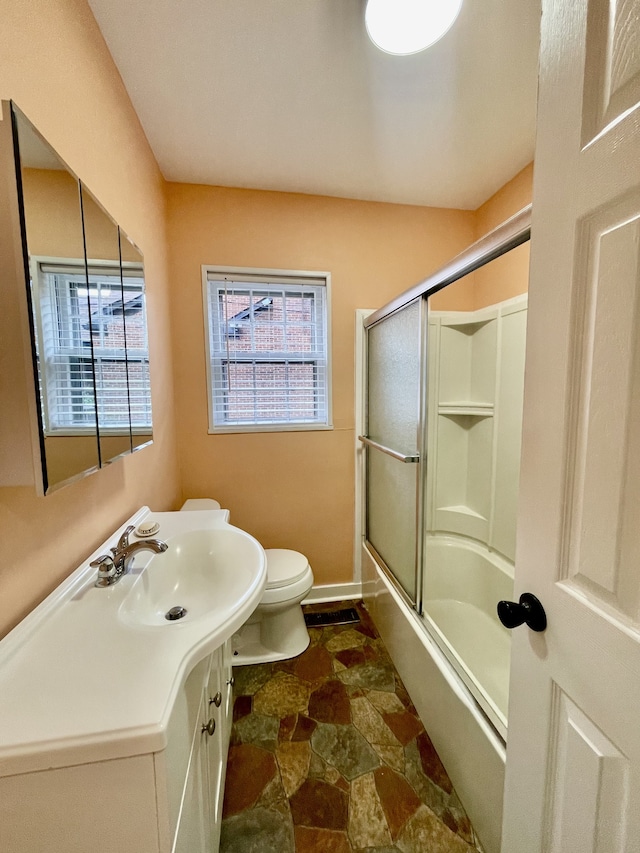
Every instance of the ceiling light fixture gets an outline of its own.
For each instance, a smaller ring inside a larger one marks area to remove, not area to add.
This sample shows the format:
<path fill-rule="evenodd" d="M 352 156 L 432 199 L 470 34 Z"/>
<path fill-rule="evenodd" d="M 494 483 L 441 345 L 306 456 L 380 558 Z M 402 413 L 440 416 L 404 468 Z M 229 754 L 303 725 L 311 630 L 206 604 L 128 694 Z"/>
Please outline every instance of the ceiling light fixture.
<path fill-rule="evenodd" d="M 376 46 L 385 52 L 398 55 L 405 55 L 420 52 L 438 41 L 450 28 L 460 12 L 462 0 L 368 0 L 365 15 L 365 23 L 369 37 Z"/>

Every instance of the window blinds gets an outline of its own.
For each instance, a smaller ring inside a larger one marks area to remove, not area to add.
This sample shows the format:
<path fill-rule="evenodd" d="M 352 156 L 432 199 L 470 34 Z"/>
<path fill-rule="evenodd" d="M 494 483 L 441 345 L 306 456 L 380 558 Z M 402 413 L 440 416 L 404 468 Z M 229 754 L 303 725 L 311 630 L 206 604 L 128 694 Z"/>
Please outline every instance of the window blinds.
<path fill-rule="evenodd" d="M 152 421 L 149 364 L 146 311 L 146 305 L 144 295 L 144 283 L 139 276 L 123 276 L 124 310 L 127 350 L 127 369 L 131 423 L 132 429 L 150 429 Z"/>
<path fill-rule="evenodd" d="M 89 269 L 88 285 L 84 269 L 42 264 L 39 269 L 38 307 L 42 332 L 38 347 L 45 428 L 48 432 L 95 428 L 97 415 L 100 428 L 108 430 L 129 429 L 130 413 L 133 427 L 147 427 L 151 424 L 150 394 L 143 280 L 141 276 L 127 275 L 122 280 L 118 268 Z"/>
<path fill-rule="evenodd" d="M 90 307 L 84 271 L 63 270 L 42 268 L 44 288 L 39 293 L 42 335 L 39 345 L 41 388 L 45 418 L 45 428 L 49 431 L 66 427 L 88 427 L 96 428 L 95 390 L 92 365 L 91 338 L 89 328 Z"/>
<path fill-rule="evenodd" d="M 326 286 L 323 279 L 300 278 L 284 280 L 265 276 L 225 279 L 210 273 L 207 282 L 210 370 L 213 423 L 214 428 L 253 425 L 257 426 L 310 424 L 327 425 L 329 420 L 327 344 L 327 311 Z"/>

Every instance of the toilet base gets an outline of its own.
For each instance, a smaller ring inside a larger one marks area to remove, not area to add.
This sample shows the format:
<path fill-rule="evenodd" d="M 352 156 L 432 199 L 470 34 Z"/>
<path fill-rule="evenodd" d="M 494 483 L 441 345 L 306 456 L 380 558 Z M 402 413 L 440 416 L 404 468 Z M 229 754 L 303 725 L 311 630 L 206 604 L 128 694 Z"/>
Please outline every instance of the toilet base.
<path fill-rule="evenodd" d="M 257 620 L 252 619 L 240 628 L 232 638 L 232 646 L 233 652 L 232 665 L 237 666 L 279 661 L 298 656 L 308 648 L 310 639 L 300 604 L 296 605 L 287 610 L 270 615 L 265 613 Z"/>

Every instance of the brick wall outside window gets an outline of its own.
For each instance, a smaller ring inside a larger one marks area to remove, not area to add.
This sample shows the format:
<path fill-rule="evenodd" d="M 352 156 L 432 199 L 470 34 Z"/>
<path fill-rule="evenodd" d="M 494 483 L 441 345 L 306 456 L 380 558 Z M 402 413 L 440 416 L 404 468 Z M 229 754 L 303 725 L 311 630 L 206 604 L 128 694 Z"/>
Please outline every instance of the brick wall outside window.
<path fill-rule="evenodd" d="M 317 287 L 305 288 L 303 284 L 290 287 L 216 282 L 210 281 L 209 310 L 217 313 L 210 324 L 214 405 L 218 425 L 256 423 L 312 423 L 326 418 L 327 403 L 326 378 L 326 323 L 323 292 Z"/>

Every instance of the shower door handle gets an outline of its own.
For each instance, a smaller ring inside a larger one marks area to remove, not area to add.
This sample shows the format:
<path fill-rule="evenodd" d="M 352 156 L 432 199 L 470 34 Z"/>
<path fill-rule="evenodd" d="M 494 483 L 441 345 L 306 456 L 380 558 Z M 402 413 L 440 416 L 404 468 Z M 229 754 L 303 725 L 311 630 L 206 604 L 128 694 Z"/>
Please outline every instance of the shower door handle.
<path fill-rule="evenodd" d="M 420 459 L 419 454 L 405 454 L 400 451 L 395 450 L 379 443 L 365 436 L 362 435 L 358 436 L 358 440 L 367 446 L 371 447 L 388 455 L 404 463 L 417 463 Z"/>
<path fill-rule="evenodd" d="M 497 609 L 498 618 L 505 627 L 512 629 L 526 623 L 530 629 L 537 632 L 543 632 L 547 626 L 546 614 L 540 601 L 531 593 L 523 593 L 517 602 L 503 600 L 498 602 Z"/>

